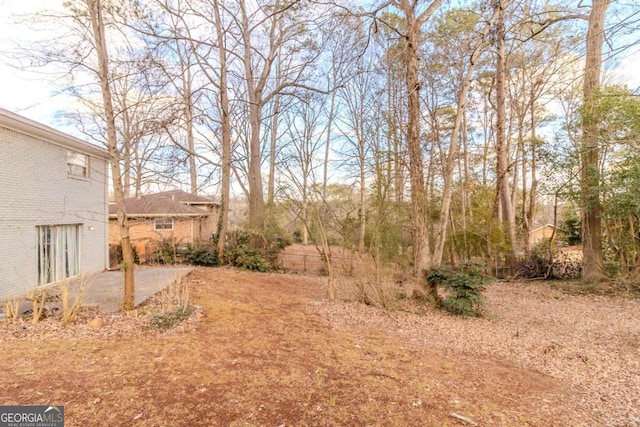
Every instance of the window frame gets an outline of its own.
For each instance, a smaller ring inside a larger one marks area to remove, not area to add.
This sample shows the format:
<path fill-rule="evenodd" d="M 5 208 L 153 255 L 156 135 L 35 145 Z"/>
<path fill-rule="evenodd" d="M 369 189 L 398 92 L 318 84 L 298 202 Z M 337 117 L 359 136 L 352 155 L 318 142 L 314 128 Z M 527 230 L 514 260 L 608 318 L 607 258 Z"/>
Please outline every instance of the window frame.
<path fill-rule="evenodd" d="M 37 241 L 36 247 L 37 253 L 36 257 L 38 278 L 37 281 L 38 286 L 42 286 L 62 281 L 80 275 L 81 269 L 81 260 L 82 224 L 60 224 L 56 225 L 40 225 L 36 226 Z"/>
<path fill-rule="evenodd" d="M 164 217 L 158 217 L 154 218 L 154 230 L 158 231 L 165 230 L 173 230 L 174 228 L 174 221 L 172 217 L 166 216 Z"/>
<path fill-rule="evenodd" d="M 67 174 L 69 178 L 80 179 L 89 179 L 89 167 L 90 159 L 89 155 L 79 152 L 71 150 L 67 150 Z"/>

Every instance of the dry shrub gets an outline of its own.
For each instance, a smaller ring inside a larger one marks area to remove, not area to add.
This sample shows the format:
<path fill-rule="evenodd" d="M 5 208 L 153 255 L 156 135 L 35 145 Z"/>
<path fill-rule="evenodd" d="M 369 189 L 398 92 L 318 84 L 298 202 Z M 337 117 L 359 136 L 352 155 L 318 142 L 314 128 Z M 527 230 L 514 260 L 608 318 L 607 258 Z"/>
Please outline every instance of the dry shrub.
<path fill-rule="evenodd" d="M 508 266 L 513 273 L 512 279 L 520 278 L 523 279 L 564 279 L 579 278 L 582 270 L 582 251 L 570 248 L 556 248 L 549 240 L 536 245 L 531 252 L 524 257 L 517 259 L 513 259 Z"/>
<path fill-rule="evenodd" d="M 389 269 L 376 269 L 359 268 L 356 266 L 353 272 L 349 277 L 343 276 L 340 281 L 342 283 L 343 295 L 346 299 L 353 300 L 374 306 L 382 308 L 386 310 L 397 308 L 398 301 L 407 297 L 407 291 L 403 284 L 394 279 L 394 272 Z"/>
<path fill-rule="evenodd" d="M 333 257 L 338 271 L 347 277 L 356 277 L 364 272 L 369 274 L 377 268 L 376 262 L 369 253 L 360 253 L 354 250 L 341 248 L 334 251 Z"/>
<path fill-rule="evenodd" d="M 165 331 L 174 327 L 191 316 L 193 312 L 190 302 L 190 286 L 188 282 L 184 281 L 182 276 L 176 276 L 174 283 L 164 289 L 158 294 L 156 299 L 159 306 L 159 312 L 150 316 L 148 322 L 150 328 Z"/>
<path fill-rule="evenodd" d="M 17 322 L 20 316 L 20 312 L 19 307 L 20 302 L 19 299 L 13 298 L 7 298 L 4 302 L 4 312 L 8 323 L 12 323 Z"/>
<path fill-rule="evenodd" d="M 59 285 L 60 298 L 62 314 L 62 322 L 66 324 L 71 323 L 82 309 L 82 295 L 86 282 L 84 278 L 82 280 L 74 283 L 73 284 L 66 280 Z M 70 300 L 73 295 L 73 302 Z"/>
<path fill-rule="evenodd" d="M 396 308 L 398 300 L 406 297 L 397 284 L 389 277 L 385 276 L 380 279 L 366 282 L 365 294 L 372 304 L 388 310 L 391 309 Z"/>
<path fill-rule="evenodd" d="M 41 319 L 45 317 L 45 307 L 46 303 L 50 301 L 51 298 L 49 294 L 47 289 L 35 289 L 31 291 L 27 298 L 32 304 L 31 315 L 32 313 L 32 324 L 37 324 Z"/>
<path fill-rule="evenodd" d="M 160 307 L 160 312 L 165 313 L 190 307 L 190 286 L 188 282 L 184 281 L 182 276 L 176 276 L 173 284 L 162 290 L 158 296 L 158 300 Z"/>
<path fill-rule="evenodd" d="M 640 269 L 635 269 L 630 272 L 626 274 L 621 274 L 617 276 L 614 280 L 612 284 L 616 291 L 625 295 L 632 298 L 640 298 Z"/>

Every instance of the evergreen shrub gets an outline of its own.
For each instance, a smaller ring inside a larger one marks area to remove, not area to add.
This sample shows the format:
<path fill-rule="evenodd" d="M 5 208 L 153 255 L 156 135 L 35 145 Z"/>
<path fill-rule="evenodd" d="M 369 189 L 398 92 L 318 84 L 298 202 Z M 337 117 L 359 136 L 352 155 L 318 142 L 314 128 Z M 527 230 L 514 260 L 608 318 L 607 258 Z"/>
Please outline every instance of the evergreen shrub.
<path fill-rule="evenodd" d="M 440 305 L 447 311 L 453 314 L 464 316 L 480 316 L 483 302 L 482 292 L 486 284 L 489 282 L 490 278 L 481 273 L 481 266 L 473 263 L 465 263 L 456 271 L 450 267 L 443 266 L 431 269 L 426 276 L 426 286 L 434 287 L 440 286 L 445 290 L 446 294 Z"/>

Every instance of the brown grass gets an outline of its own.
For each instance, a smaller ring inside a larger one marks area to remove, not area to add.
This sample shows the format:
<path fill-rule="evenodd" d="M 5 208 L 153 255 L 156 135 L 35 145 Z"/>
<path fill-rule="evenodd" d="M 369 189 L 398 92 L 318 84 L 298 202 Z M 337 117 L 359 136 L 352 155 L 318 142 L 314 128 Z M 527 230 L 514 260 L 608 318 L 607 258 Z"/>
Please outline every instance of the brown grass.
<path fill-rule="evenodd" d="M 0 342 L 0 404 L 65 405 L 66 426 L 134 425 L 138 426 L 295 425 L 339 426 L 348 425 L 429 425 L 456 426 L 462 423 L 448 415 L 451 411 L 470 418 L 482 425 L 531 426 L 574 425 L 564 385 L 550 377 L 500 358 L 480 357 L 409 346 L 395 334 L 356 326 L 349 329 L 336 329 L 314 309 L 324 303 L 322 281 L 282 275 L 239 272 L 228 269 L 199 269 L 189 279 L 195 304 L 203 306 L 206 314 L 198 329 L 182 333 L 41 341 Z"/>

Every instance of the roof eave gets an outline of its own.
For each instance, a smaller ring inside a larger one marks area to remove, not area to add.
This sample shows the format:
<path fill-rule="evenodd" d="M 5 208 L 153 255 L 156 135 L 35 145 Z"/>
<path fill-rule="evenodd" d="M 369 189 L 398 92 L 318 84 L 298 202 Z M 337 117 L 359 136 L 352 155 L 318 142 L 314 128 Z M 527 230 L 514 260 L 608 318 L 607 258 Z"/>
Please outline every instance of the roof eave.
<path fill-rule="evenodd" d="M 126 214 L 127 218 L 162 218 L 166 217 L 179 218 L 194 218 L 212 216 L 214 213 L 205 212 L 200 213 L 184 213 L 180 214 L 172 213 L 154 213 L 156 214 L 140 213 Z M 117 219 L 117 214 L 109 214 L 109 219 Z"/>
<path fill-rule="evenodd" d="M 0 126 L 56 145 L 96 157 L 108 160 L 108 152 L 104 149 L 100 148 L 80 139 L 64 133 L 52 128 L 4 109 L 0 108 Z"/>

